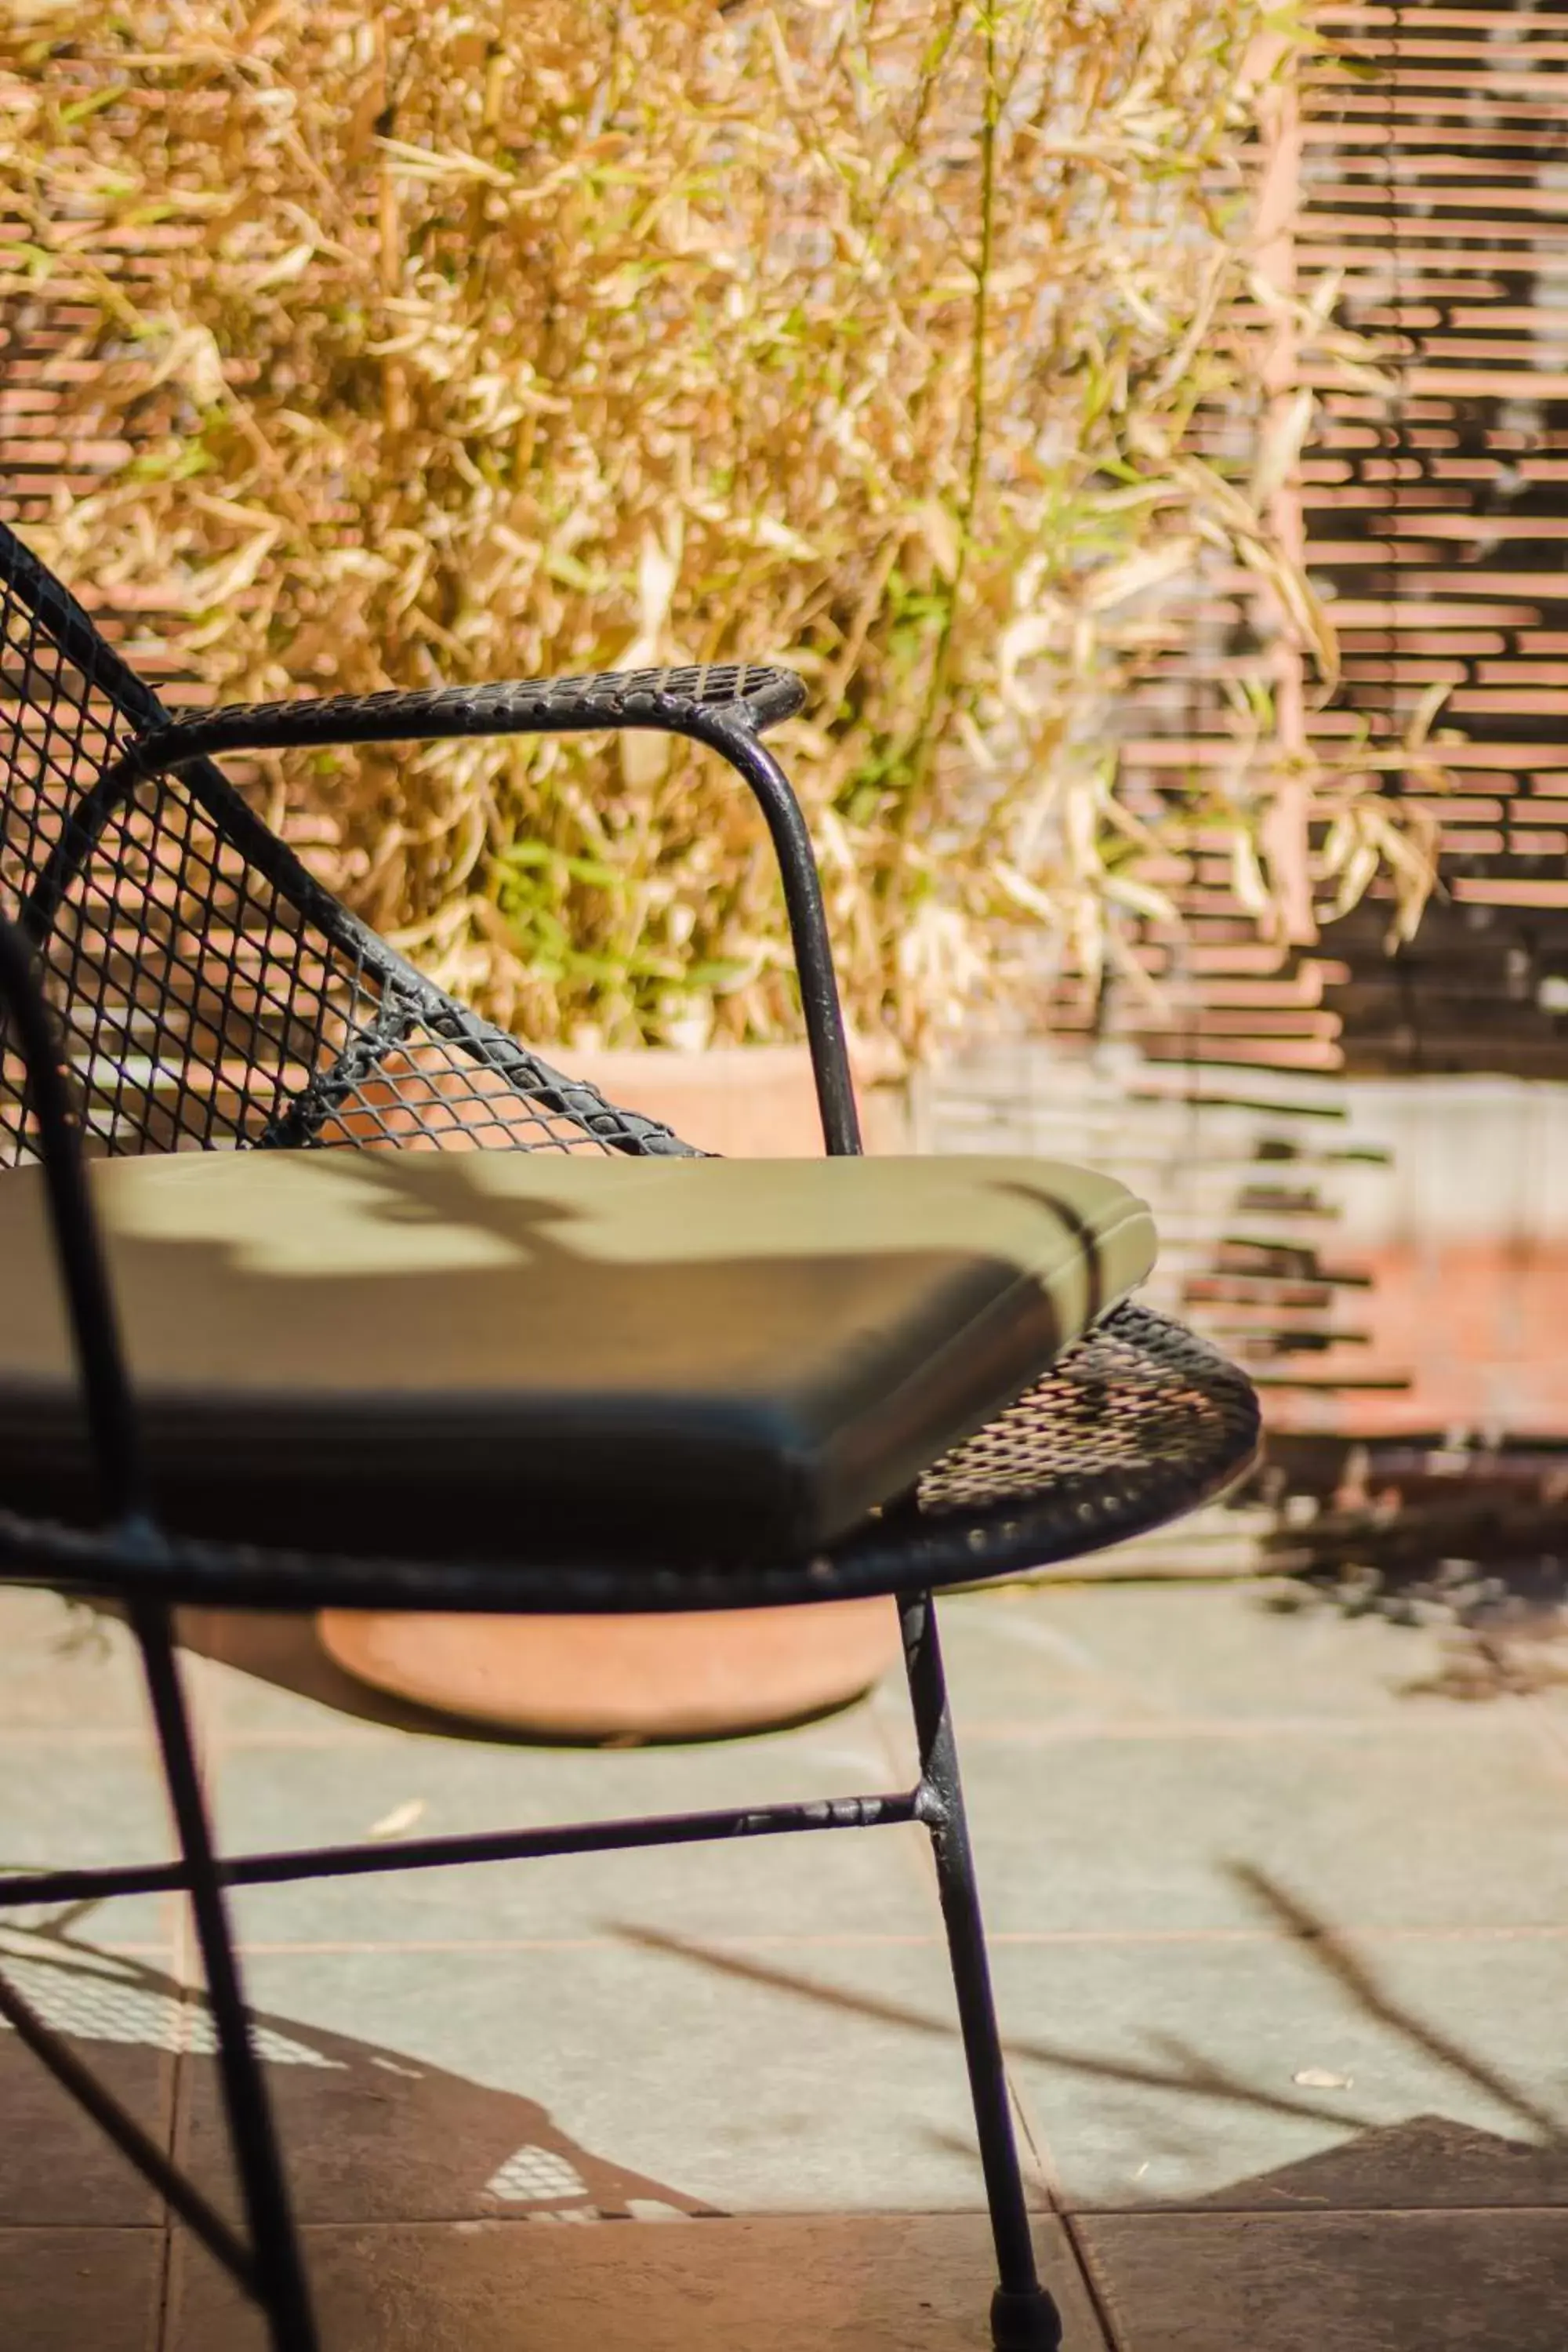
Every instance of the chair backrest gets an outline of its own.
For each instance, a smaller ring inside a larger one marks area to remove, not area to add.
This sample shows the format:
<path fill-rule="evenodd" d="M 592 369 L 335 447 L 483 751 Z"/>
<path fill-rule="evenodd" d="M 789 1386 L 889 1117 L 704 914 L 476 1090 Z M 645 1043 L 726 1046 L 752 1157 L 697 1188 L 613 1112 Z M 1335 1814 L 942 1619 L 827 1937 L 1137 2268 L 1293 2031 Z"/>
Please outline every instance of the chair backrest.
<path fill-rule="evenodd" d="M 7 527 L 0 523 L 0 910 L 32 930 L 81 1096 L 88 1150 L 100 1154 L 270 1143 L 354 1142 L 666 1152 L 684 1148 L 654 1122 L 619 1112 L 471 1015 L 416 973 L 319 886 L 210 761 L 142 784 L 89 844 L 72 823 L 115 759 L 168 715 L 74 600 Z M 19 1056 L 0 1051 L 0 1167 L 31 1157 Z M 60 845 L 80 845 L 62 898 L 45 921 L 33 894 Z"/>

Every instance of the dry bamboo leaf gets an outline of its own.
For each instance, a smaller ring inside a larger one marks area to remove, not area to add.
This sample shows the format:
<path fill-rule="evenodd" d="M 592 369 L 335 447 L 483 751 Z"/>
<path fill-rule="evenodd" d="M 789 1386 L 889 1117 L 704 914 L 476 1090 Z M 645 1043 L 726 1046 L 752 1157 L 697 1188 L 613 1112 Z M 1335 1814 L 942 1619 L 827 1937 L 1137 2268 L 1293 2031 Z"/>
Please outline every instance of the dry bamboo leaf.
<path fill-rule="evenodd" d="M 1283 488 L 1295 469 L 1313 419 L 1317 404 L 1315 392 L 1305 388 L 1290 396 L 1263 428 L 1249 485 L 1249 499 L 1255 510 L 1261 514 Z"/>
<path fill-rule="evenodd" d="M 1100 614 L 1192 572 L 1199 550 L 1196 537 L 1170 539 L 1163 546 L 1132 556 L 1097 573 L 1083 600 L 1089 611 Z"/>

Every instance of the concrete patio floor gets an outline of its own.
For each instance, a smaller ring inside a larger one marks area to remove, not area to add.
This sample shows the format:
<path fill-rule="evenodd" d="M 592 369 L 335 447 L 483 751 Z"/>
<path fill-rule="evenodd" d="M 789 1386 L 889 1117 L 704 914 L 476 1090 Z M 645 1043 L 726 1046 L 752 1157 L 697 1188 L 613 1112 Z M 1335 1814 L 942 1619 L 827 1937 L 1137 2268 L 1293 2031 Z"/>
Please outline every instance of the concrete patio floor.
<path fill-rule="evenodd" d="M 1568 1687 L 1464 1699 L 1440 1631 L 1276 1606 L 1254 1585 L 1043 1586 L 951 1601 L 943 1618 L 1004 2026 L 1047 2268 L 1075 2352 L 1408 2352 L 1435 2346 L 1562 2352 L 1568 2323 Z M 331 2352 L 984 2352 L 990 2273 L 983 2204 L 938 1917 L 921 1832 L 890 1830 L 259 1891 L 237 1908 Z M 583 1752 L 501 1746 L 379 1720 L 296 1622 L 226 1619 L 189 1627 L 205 1747 L 225 1842 L 251 1845 L 395 1835 L 888 1787 L 911 1770 L 900 1690 L 817 1726 L 732 1746 Z M 30 2352 L 250 2352 L 262 2339 L 212 2265 L 0 2030 L 0 2346 Z M 105 1860 L 168 1851 L 133 1668 L 121 1632 L 42 1594 L 0 1594 L 0 1864 Z M 164 2142 L 228 2201 L 206 2022 L 180 1906 L 148 1898 L 3 1931 L 6 1969 Z"/>

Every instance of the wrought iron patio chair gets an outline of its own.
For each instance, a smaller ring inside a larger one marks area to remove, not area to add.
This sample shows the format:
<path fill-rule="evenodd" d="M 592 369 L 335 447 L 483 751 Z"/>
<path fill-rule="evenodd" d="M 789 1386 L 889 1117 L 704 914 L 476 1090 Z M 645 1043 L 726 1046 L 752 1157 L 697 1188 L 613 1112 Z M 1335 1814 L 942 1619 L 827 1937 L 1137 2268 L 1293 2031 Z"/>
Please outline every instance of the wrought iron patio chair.
<path fill-rule="evenodd" d="M 41 1167 L 71 1327 L 100 1501 L 88 1519 L 45 1517 L 0 1491 L 0 1577 L 110 1599 L 126 1611 L 139 1645 L 181 1848 L 176 1864 L 15 1873 L 0 1881 L 0 1908 L 182 1889 L 194 1905 L 247 2231 L 242 2239 L 0 1975 L 0 2012 L 263 2311 L 275 2352 L 314 2352 L 319 2342 L 228 1915 L 227 1889 L 293 1879 L 916 1821 L 932 1839 L 999 2274 L 991 2319 L 998 2352 L 1050 2352 L 1060 2323 L 1038 2276 L 1014 2137 L 931 1592 L 1061 1560 L 1163 1523 L 1224 1488 L 1253 1458 L 1258 1423 L 1249 1384 L 1204 1343 L 1145 1307 L 1122 1298 L 1047 1362 L 986 1428 L 937 1459 L 902 1498 L 805 1557 L 728 1558 L 668 1547 L 650 1559 L 563 1555 L 557 1537 L 521 1515 L 509 1558 L 409 1557 L 312 1541 L 309 1524 L 271 1547 L 195 1534 L 154 1514 L 86 1163 L 115 1155 L 310 1147 L 349 1139 L 640 1158 L 694 1154 L 657 1121 L 624 1112 L 464 1009 L 376 938 L 313 879 L 213 762 L 216 754 L 511 733 L 650 727 L 689 737 L 724 757 L 761 804 L 781 866 L 827 1153 L 858 1153 L 857 1117 L 819 888 L 807 833 L 785 777 L 760 738 L 804 698 L 786 669 L 741 664 L 170 714 L 11 530 L 0 532 L 0 1168 Z M 877 1593 L 898 1597 L 921 1766 L 911 1790 L 816 1803 L 300 1852 L 218 1856 L 200 1782 L 171 1623 L 175 1604 L 563 1612 L 746 1606 Z"/>

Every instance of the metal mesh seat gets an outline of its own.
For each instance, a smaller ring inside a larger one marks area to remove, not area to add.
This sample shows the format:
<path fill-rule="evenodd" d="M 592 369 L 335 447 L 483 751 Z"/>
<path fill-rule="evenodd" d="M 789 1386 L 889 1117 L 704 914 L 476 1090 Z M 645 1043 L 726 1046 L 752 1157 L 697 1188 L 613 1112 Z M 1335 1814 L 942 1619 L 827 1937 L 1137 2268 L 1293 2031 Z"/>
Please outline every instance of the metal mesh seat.
<path fill-rule="evenodd" d="M 474 1015 L 414 970 L 323 890 L 213 762 L 215 755 L 332 744 L 621 727 L 679 732 L 719 751 L 758 799 L 780 861 L 827 1150 L 859 1150 L 855 1105 L 816 866 L 796 801 L 760 735 L 800 706 L 804 690 L 788 670 L 743 663 L 258 706 L 173 719 L 37 559 L 0 524 L 0 1170 L 43 1159 L 106 1508 L 96 1532 L 23 1520 L 0 1494 L 0 1575 L 112 1595 L 127 1606 L 140 1644 L 182 1849 L 180 1863 L 0 1878 L 0 1907 L 179 1886 L 190 1892 L 210 1990 L 247 2232 L 241 2240 L 0 1974 L 0 2011 L 259 2304 L 276 2352 L 316 2352 L 318 2339 L 225 1900 L 229 1885 L 919 1819 L 932 1835 L 1000 2273 L 991 2319 L 998 2352 L 1055 2352 L 1060 2323 L 1037 2278 L 1014 2142 L 931 1591 L 1073 1556 L 1160 1524 L 1217 1491 L 1248 1465 L 1257 1444 L 1257 1404 L 1246 1379 L 1192 1335 L 1136 1304 L 1121 1305 L 1048 1365 L 1026 1396 L 819 1557 L 788 1563 L 679 1557 L 651 1568 L 529 1554 L 525 1513 L 514 1563 L 327 1556 L 300 1538 L 288 1551 L 198 1542 L 159 1528 L 145 1505 L 135 1423 L 80 1164 L 81 1155 L 357 1144 L 682 1156 L 690 1150 L 661 1124 L 617 1108 Z M 168 1614 L 172 1602 L 585 1612 L 731 1606 L 877 1593 L 899 1595 L 921 1767 L 913 1790 L 801 1806 L 218 1861 L 197 1771 Z"/>

